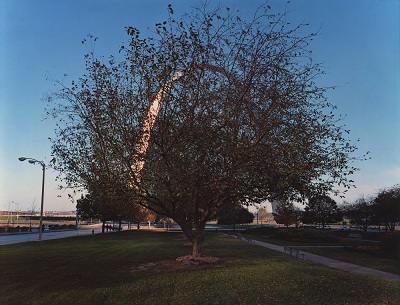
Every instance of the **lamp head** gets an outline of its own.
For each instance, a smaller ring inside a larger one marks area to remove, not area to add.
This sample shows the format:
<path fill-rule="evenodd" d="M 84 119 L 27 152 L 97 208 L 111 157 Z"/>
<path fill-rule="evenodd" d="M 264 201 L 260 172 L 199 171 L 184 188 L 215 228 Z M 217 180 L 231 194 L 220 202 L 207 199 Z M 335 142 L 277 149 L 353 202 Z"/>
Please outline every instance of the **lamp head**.
<path fill-rule="evenodd" d="M 22 157 L 18 158 L 19 162 L 20 160 L 21 162 L 26 160 L 28 158 L 24 157 Z"/>

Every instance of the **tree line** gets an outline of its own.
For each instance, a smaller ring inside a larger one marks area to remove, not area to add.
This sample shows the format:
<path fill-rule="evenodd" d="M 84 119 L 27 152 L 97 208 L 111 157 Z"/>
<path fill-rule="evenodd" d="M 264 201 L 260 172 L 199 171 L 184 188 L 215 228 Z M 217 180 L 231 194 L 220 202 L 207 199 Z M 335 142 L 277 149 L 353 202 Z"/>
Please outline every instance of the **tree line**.
<path fill-rule="evenodd" d="M 279 204 L 274 214 L 274 218 L 277 223 L 287 226 L 305 224 L 318 224 L 324 227 L 330 223 L 348 223 L 366 231 L 372 226 L 382 228 L 386 230 L 394 230 L 396 225 L 400 222 L 400 184 L 395 186 L 381 190 L 374 196 L 367 198 L 362 197 L 351 203 L 344 203 L 340 206 L 330 196 L 319 196 L 311 197 L 307 202 L 304 210 L 294 205 L 292 201 L 286 201 Z"/>

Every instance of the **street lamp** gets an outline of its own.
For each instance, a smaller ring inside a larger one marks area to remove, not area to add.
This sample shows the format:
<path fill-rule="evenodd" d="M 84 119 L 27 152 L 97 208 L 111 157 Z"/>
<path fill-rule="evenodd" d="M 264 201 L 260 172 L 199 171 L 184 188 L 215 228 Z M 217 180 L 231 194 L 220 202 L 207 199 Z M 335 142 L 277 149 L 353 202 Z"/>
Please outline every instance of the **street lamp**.
<path fill-rule="evenodd" d="M 42 167 L 43 172 L 42 185 L 41 204 L 40 212 L 39 231 L 39 240 L 43 239 L 42 238 L 42 230 L 43 214 L 43 210 L 44 192 L 45 174 L 45 165 L 43 161 L 39 161 L 35 159 L 31 158 L 21 157 L 17 159 L 22 162 L 26 160 L 31 164 L 34 164 L 39 163 Z"/>
<path fill-rule="evenodd" d="M 17 203 L 13 201 L 13 204 L 14 202 L 17 206 L 16 212 L 17 218 L 17 224 L 18 226 L 19 216 L 19 203 Z"/>

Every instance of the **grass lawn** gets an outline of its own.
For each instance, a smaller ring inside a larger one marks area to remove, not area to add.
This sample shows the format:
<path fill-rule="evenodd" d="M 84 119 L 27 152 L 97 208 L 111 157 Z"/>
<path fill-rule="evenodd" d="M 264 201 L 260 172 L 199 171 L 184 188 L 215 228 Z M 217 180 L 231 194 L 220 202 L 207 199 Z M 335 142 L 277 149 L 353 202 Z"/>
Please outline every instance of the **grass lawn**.
<path fill-rule="evenodd" d="M 82 236 L 63 239 L 0 246 L 0 285 L 1 289 L 0 304 L 255 304 L 400 304 L 399 282 L 350 274 L 302 260 L 235 239 L 212 233 L 208 234 L 205 243 L 206 255 L 221 257 L 223 262 L 208 268 L 173 270 L 148 270 L 132 272 L 132 269 L 142 264 L 171 260 L 190 253 L 191 248 L 181 233 L 163 232 L 130 231 L 103 235 Z"/>

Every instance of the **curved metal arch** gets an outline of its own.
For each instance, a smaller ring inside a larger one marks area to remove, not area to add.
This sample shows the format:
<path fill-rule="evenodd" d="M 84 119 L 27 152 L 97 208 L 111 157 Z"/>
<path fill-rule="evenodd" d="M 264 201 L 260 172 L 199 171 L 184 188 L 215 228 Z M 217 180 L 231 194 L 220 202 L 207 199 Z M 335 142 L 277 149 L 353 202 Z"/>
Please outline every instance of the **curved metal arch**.
<path fill-rule="evenodd" d="M 226 69 L 208 64 L 201 64 L 181 70 L 175 73 L 165 84 L 162 88 L 160 88 L 154 99 L 153 99 L 151 103 L 145 119 L 142 126 L 142 135 L 138 149 L 138 155 L 143 157 L 146 153 L 148 148 L 152 130 L 154 126 L 155 122 L 160 110 L 162 102 L 164 98 L 169 92 L 172 88 L 173 83 L 178 80 L 182 77 L 188 72 L 192 70 L 199 69 L 207 69 L 207 70 L 225 75 L 227 75 Z M 131 169 L 135 176 L 136 182 L 140 182 L 141 178 L 141 172 L 144 166 L 145 161 L 142 159 L 131 165 Z"/>

